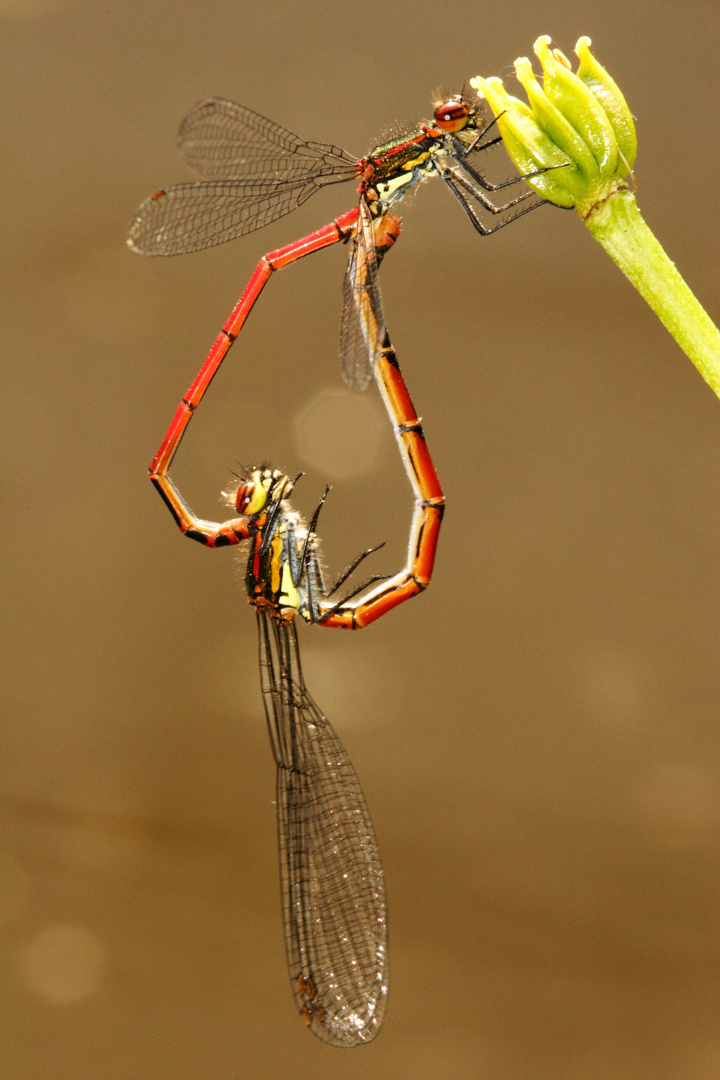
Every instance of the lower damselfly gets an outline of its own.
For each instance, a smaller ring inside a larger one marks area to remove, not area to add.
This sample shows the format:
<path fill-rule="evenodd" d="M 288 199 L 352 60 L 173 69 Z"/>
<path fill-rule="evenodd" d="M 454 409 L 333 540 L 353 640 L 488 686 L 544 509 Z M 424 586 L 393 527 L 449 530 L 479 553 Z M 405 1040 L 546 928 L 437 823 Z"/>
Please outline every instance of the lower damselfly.
<path fill-rule="evenodd" d="M 211 549 L 249 542 L 245 581 L 250 604 L 255 608 L 259 633 L 261 686 L 273 754 L 277 768 L 277 815 L 285 947 L 292 991 L 301 1019 L 318 1038 L 334 1046 L 348 1047 L 371 1041 L 380 1029 L 387 1004 L 388 968 L 387 917 L 383 871 L 366 803 L 352 764 L 332 726 L 307 691 L 301 668 L 294 617 L 319 627 L 361 629 L 427 587 L 430 582 L 445 501 L 422 430 L 381 317 L 378 298 L 358 286 L 355 299 L 366 337 L 373 347 L 373 368 L 415 496 L 406 565 L 392 577 L 373 576 L 339 600 L 337 596 L 349 577 L 374 549 L 363 551 L 330 589 L 325 586 L 316 529 L 325 494 L 307 526 L 288 501 L 296 481 L 268 465 L 244 470 L 231 497 L 236 516 L 221 523 L 196 518 L 167 473 L 187 425 L 211 380 L 196 382 L 190 395 L 184 399 L 150 468 L 150 476 L 183 533 Z"/>

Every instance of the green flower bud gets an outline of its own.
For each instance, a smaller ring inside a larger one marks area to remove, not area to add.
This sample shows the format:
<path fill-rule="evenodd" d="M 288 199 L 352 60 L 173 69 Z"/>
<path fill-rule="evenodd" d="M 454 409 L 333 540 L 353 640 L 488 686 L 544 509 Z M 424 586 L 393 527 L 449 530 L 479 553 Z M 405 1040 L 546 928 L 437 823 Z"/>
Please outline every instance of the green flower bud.
<path fill-rule="evenodd" d="M 593 93 L 603 107 L 612 125 L 623 164 L 617 168 L 621 176 L 628 175 L 635 161 L 637 152 L 637 135 L 632 115 L 619 88 L 612 78 L 590 53 L 591 38 L 584 36 L 578 40 L 575 50 L 580 62 L 577 75 Z"/>
<path fill-rule="evenodd" d="M 508 95 L 499 79 L 473 79 L 470 84 L 487 100 L 498 118 L 498 126 L 511 157 L 521 173 L 549 167 L 553 170 L 527 182 L 545 199 L 564 207 L 573 206 L 583 218 L 596 206 L 625 185 L 622 180 L 630 171 L 636 155 L 635 128 L 627 105 L 615 83 L 590 53 L 588 37 L 581 38 L 576 48 L 581 63 L 576 74 L 571 71 L 569 60 L 558 50 L 550 50 L 550 38 L 542 36 L 535 42 L 534 50 L 543 67 L 543 86 L 536 80 L 528 58 L 519 58 L 515 64 L 516 73 L 528 96 L 530 108 Z"/>

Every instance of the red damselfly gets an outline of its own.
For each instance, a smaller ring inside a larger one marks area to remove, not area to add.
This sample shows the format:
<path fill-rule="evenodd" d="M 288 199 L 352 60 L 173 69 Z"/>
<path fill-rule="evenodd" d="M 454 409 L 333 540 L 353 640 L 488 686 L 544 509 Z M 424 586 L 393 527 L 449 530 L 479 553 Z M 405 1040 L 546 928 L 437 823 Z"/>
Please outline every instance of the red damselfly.
<path fill-rule="evenodd" d="M 323 186 L 354 180 L 359 181 L 359 205 L 315 232 L 263 256 L 205 362 L 215 373 L 272 273 L 309 254 L 339 242 L 353 242 L 343 292 L 340 350 L 341 369 L 348 384 L 360 390 L 367 386 L 371 377 L 368 343 L 352 297 L 366 284 L 357 277 L 373 271 L 380 259 L 370 264 L 363 254 L 366 232 L 357 228 L 363 207 L 374 221 L 381 220 L 410 189 L 426 177 L 438 176 L 447 184 L 479 233 L 486 236 L 542 204 L 536 200 L 491 227 L 482 222 L 477 206 L 496 216 L 534 196 L 530 190 L 497 207 L 488 195 L 539 173 L 535 172 L 492 185 L 470 162 L 468 157 L 501 141 L 499 136 L 486 138 L 496 121 L 483 125 L 478 108 L 460 94 L 436 105 L 433 120 L 376 147 L 360 160 L 337 146 L 306 141 L 246 107 L 218 98 L 205 99 L 188 114 L 179 131 L 179 150 L 189 166 L 206 180 L 161 189 L 142 203 L 130 225 L 127 243 L 132 250 L 145 255 L 173 255 L 204 249 L 250 233 L 293 211 Z M 394 218 L 394 237 L 400 233 Z M 371 280 L 368 289 L 378 289 Z"/>
<path fill-rule="evenodd" d="M 335 1046 L 348 1047 L 372 1040 L 384 1020 L 388 985 L 387 920 L 384 879 L 375 836 L 359 782 L 338 737 L 307 691 L 300 663 L 294 616 L 317 626 L 352 629 L 364 627 L 424 589 L 430 581 L 444 508 L 444 497 L 418 419 L 377 306 L 378 299 L 359 287 L 353 298 L 374 358 L 373 369 L 416 497 L 406 565 L 391 578 L 375 575 L 337 601 L 338 590 L 374 548 L 362 552 L 328 591 L 323 581 L 316 530 L 325 494 L 307 527 L 287 501 L 296 481 L 266 466 L 245 470 L 231 499 L 237 516 L 221 523 L 196 518 L 167 473 L 188 423 L 211 380 L 196 381 L 194 393 L 183 401 L 150 469 L 150 476 L 183 533 L 211 549 L 250 541 L 245 581 L 249 602 L 255 607 L 259 633 L 261 683 L 273 754 L 277 765 L 277 813 L 286 954 L 293 995 L 302 1019 L 317 1037 Z M 363 214 L 368 263 L 374 259 L 373 222 Z"/>

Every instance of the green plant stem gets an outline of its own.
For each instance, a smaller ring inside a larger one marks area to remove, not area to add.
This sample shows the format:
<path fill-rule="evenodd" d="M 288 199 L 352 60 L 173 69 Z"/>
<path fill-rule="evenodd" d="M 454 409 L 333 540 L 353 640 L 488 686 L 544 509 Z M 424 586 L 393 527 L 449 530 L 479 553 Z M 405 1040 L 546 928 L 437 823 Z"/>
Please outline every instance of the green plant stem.
<path fill-rule="evenodd" d="M 589 215 L 584 223 L 648 303 L 714 391 L 720 398 L 720 332 L 711 320 L 643 220 L 633 195 L 628 191 L 620 191 L 611 196 Z"/>

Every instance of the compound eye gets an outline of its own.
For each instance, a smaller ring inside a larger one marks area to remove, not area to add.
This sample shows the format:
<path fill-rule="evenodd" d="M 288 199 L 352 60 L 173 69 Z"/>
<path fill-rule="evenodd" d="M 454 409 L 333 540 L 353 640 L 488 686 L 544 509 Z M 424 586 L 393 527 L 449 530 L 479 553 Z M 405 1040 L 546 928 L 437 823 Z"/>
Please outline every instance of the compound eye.
<path fill-rule="evenodd" d="M 463 129 L 466 125 L 468 121 L 470 113 L 468 106 L 462 101 L 456 99 L 452 99 L 443 103 L 435 110 L 434 117 L 436 123 L 442 130 L 453 133 Z"/>
<path fill-rule="evenodd" d="M 267 500 L 267 492 L 263 485 L 250 481 L 240 485 L 236 495 L 236 508 L 239 513 L 246 516 L 252 516 L 262 510 Z"/>

